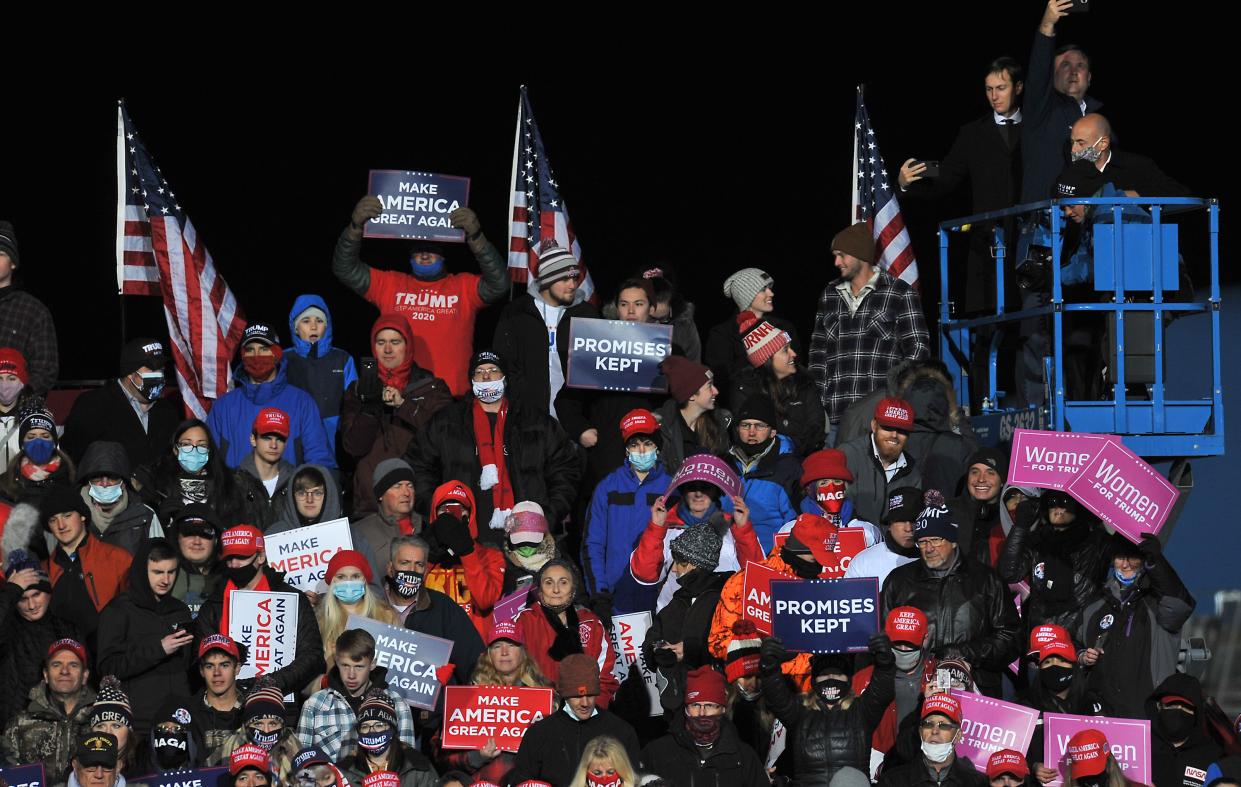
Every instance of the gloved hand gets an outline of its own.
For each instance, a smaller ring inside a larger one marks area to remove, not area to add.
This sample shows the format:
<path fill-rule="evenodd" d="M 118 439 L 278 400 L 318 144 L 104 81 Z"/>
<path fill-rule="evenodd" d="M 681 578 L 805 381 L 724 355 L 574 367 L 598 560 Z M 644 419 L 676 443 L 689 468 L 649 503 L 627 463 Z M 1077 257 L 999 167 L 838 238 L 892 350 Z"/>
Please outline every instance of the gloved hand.
<path fill-rule="evenodd" d="M 1039 514 L 1040 506 L 1038 498 L 1029 498 L 1020 502 L 1015 509 L 1013 516 L 1014 527 L 1026 529 L 1030 529 L 1037 520 Z"/>
<path fill-rule="evenodd" d="M 603 590 L 597 592 L 590 597 L 588 605 L 591 610 L 603 621 L 606 627 L 610 630 L 614 604 L 613 595 L 610 591 Z"/>
<path fill-rule="evenodd" d="M 760 647 L 760 668 L 766 671 L 778 669 L 781 664 L 795 658 L 795 654 L 788 651 L 783 645 L 781 640 L 776 637 L 768 637 L 763 640 Z"/>
<path fill-rule="evenodd" d="M 1162 545 L 1157 535 L 1150 533 L 1143 533 L 1140 541 L 1137 546 L 1142 553 L 1147 563 L 1153 563 L 1161 557 L 1162 553 Z"/>
<path fill-rule="evenodd" d="M 481 231 L 481 225 L 475 213 L 472 209 L 463 206 L 452 212 L 449 217 L 453 227 L 463 230 L 468 238 Z"/>
<path fill-rule="evenodd" d="M 474 549 L 474 542 L 469 533 L 465 523 L 450 514 L 444 513 L 436 517 L 431 526 L 432 532 L 435 538 L 440 545 L 448 549 L 459 558 L 472 553 Z"/>
<path fill-rule="evenodd" d="M 678 660 L 675 651 L 669 648 L 655 648 L 653 651 L 653 656 L 657 666 L 663 668 L 670 668 L 676 665 Z"/>
<path fill-rule="evenodd" d="M 874 664 L 877 669 L 894 669 L 895 661 L 891 641 L 888 635 L 884 633 L 878 633 L 869 638 L 868 648 L 873 657 Z"/>
<path fill-rule="evenodd" d="M 351 228 L 357 231 L 361 231 L 369 220 L 377 217 L 383 213 L 382 204 L 378 198 L 370 194 L 360 199 L 353 210 L 350 222 Z"/>

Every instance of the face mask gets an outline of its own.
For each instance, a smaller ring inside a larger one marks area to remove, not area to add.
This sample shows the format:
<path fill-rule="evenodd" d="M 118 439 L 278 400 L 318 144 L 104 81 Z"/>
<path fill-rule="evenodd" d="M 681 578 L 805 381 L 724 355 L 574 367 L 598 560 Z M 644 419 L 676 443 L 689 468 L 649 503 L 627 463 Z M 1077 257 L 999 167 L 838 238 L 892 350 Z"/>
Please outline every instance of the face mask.
<path fill-rule="evenodd" d="M 363 735 L 359 735 L 358 741 L 360 747 L 370 754 L 379 755 L 383 754 L 390 746 L 394 737 L 394 731 L 390 728 L 381 732 Z"/>
<path fill-rule="evenodd" d="M 1188 714 L 1174 708 L 1166 708 L 1158 711 L 1156 722 L 1159 731 L 1166 740 L 1173 743 L 1187 739 L 1195 726 L 1196 719 L 1194 715 Z"/>
<path fill-rule="evenodd" d="M 179 447 L 177 458 L 180 465 L 187 473 L 195 474 L 201 471 L 207 463 L 209 459 L 210 451 L 199 452 L 197 447 L 187 446 L 185 447 Z"/>
<path fill-rule="evenodd" d="M 258 570 L 257 565 L 252 563 L 248 565 L 234 568 L 230 567 L 226 569 L 226 575 L 228 579 L 236 587 L 243 587 L 249 584 L 257 574 Z"/>
<path fill-rule="evenodd" d="M 1101 774 L 1096 776 L 1092 776 L 1077 778 L 1076 783 L 1082 787 L 1104 787 L 1105 783 L 1106 774 Z"/>
<path fill-rule="evenodd" d="M 816 502 L 829 516 L 836 515 L 838 516 L 844 504 L 846 487 L 844 483 L 839 481 L 832 481 L 825 485 L 820 485 L 816 490 Z"/>
<path fill-rule="evenodd" d="M 91 498 L 101 505 L 110 505 L 115 503 L 121 498 L 124 489 L 123 484 L 117 484 L 110 486 L 103 486 L 90 483 L 88 492 Z"/>
<path fill-rule="evenodd" d="M 781 558 L 787 564 L 799 578 L 806 579 L 813 579 L 818 577 L 822 569 L 817 562 L 807 562 L 803 560 L 795 553 L 791 552 L 785 548 L 781 548 Z"/>
<path fill-rule="evenodd" d="M 410 260 L 411 269 L 415 277 L 422 278 L 432 278 L 441 274 L 444 268 L 444 259 L 436 254 L 434 262 L 427 264 L 420 263 L 416 259 L 412 258 Z"/>
<path fill-rule="evenodd" d="M 1093 163 L 1098 161 L 1101 156 L 1102 151 L 1096 147 L 1102 138 L 1101 136 L 1092 145 L 1079 151 L 1073 152 L 1071 156 L 1072 161 L 1086 160 Z"/>
<path fill-rule="evenodd" d="M 658 451 L 653 449 L 649 451 L 627 451 L 628 460 L 632 468 L 639 472 L 648 472 L 653 468 L 658 459 Z"/>
<path fill-rule="evenodd" d="M 587 774 L 586 779 L 587 787 L 618 787 L 623 784 L 623 780 L 621 776 L 617 771 L 609 775 L 601 775 Z"/>
<path fill-rule="evenodd" d="M 164 390 L 165 384 L 165 379 L 162 373 L 156 372 L 154 373 L 144 374 L 140 375 L 141 385 L 137 386 L 139 395 L 148 402 L 152 402 L 158 399 Z"/>
<path fill-rule="evenodd" d="M 511 547 L 512 552 L 523 558 L 529 558 L 533 557 L 537 554 L 539 547 L 538 545 L 524 544 L 516 547 Z"/>
<path fill-rule="evenodd" d="M 1126 579 L 1117 569 L 1113 568 L 1111 572 L 1113 577 L 1119 582 L 1121 586 L 1127 588 L 1133 584 L 1141 574 L 1140 570 L 1131 577 Z"/>
<path fill-rule="evenodd" d="M 18 380 L 6 380 L 0 382 L 0 404 L 8 406 L 14 403 L 18 397 L 25 384 Z"/>
<path fill-rule="evenodd" d="M 30 460 L 34 463 L 40 465 L 47 463 L 54 455 L 56 447 L 56 443 L 54 440 L 45 438 L 32 438 L 23 445 L 23 449 Z"/>
<path fill-rule="evenodd" d="M 904 651 L 894 648 L 893 652 L 896 667 L 903 672 L 907 673 L 913 671 L 921 661 L 922 655 L 922 650 L 918 649 L 910 651 Z"/>
<path fill-rule="evenodd" d="M 505 390 L 505 377 L 498 380 L 486 381 L 475 381 L 471 383 L 474 396 L 481 402 L 485 404 L 489 404 L 497 402 L 504 396 Z"/>
<path fill-rule="evenodd" d="M 267 751 L 271 750 L 279 740 L 281 733 L 280 731 L 269 733 L 263 732 L 255 728 L 248 728 L 249 735 L 251 743 Z"/>
<path fill-rule="evenodd" d="M 815 684 L 816 691 L 823 702 L 829 705 L 839 702 L 844 697 L 845 693 L 849 687 L 849 682 L 836 679 L 829 679 Z"/>
<path fill-rule="evenodd" d="M 350 604 L 355 603 L 362 599 L 365 595 L 366 585 L 364 580 L 343 580 L 332 584 L 333 594 L 340 602 Z"/>
<path fill-rule="evenodd" d="M 155 760 L 162 769 L 172 769 L 184 765 L 188 762 L 187 735 L 183 732 L 157 732 L 154 741 Z"/>
<path fill-rule="evenodd" d="M 423 583 L 424 574 L 408 571 L 397 571 L 393 577 L 389 578 L 389 583 L 397 595 L 407 599 L 411 599 L 418 595 Z"/>
<path fill-rule="evenodd" d="M 244 357 L 242 362 L 245 372 L 252 381 L 258 381 L 266 379 L 276 367 L 277 360 L 275 355 L 255 355 Z"/>
<path fill-rule="evenodd" d="M 718 738 L 721 724 L 721 716 L 686 716 L 686 727 L 698 745 L 712 745 Z"/>
<path fill-rule="evenodd" d="M 1073 677 L 1073 671 L 1071 667 L 1057 665 L 1039 669 L 1040 682 L 1044 689 L 1052 693 L 1057 693 L 1070 687 Z"/>
<path fill-rule="evenodd" d="M 954 750 L 954 743 L 935 743 L 924 741 L 921 744 L 921 750 L 926 759 L 934 763 L 944 763 Z"/>

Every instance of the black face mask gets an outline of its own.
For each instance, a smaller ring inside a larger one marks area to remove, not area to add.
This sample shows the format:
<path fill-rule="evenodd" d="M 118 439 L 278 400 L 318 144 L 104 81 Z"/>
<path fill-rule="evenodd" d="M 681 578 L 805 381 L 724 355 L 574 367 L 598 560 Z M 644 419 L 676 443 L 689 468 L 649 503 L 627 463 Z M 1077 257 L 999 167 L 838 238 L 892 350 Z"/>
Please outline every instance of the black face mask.
<path fill-rule="evenodd" d="M 282 731 L 267 733 L 251 727 L 248 730 L 250 742 L 269 752 L 279 740 Z"/>
<path fill-rule="evenodd" d="M 397 595 L 406 599 L 412 599 L 417 596 L 423 584 L 424 574 L 410 571 L 397 571 L 393 576 L 388 578 L 388 583 Z"/>
<path fill-rule="evenodd" d="M 1171 708 L 1158 710 L 1156 725 L 1163 738 L 1170 742 L 1177 742 L 1187 739 L 1193 730 L 1196 722 L 1196 716 Z"/>
<path fill-rule="evenodd" d="M 1081 787 L 1104 787 L 1107 782 L 1107 778 L 1106 773 L 1093 776 L 1081 777 L 1076 780 L 1077 785 Z"/>
<path fill-rule="evenodd" d="M 823 568 L 816 562 L 808 562 L 802 559 L 798 553 L 791 552 L 786 547 L 782 547 L 781 552 L 781 558 L 792 570 L 799 578 L 806 579 L 813 579 L 818 577 Z"/>
<path fill-rule="evenodd" d="M 846 694 L 850 685 L 848 681 L 833 679 L 829 679 L 815 684 L 816 691 L 823 702 L 828 705 L 833 705 L 839 702 Z"/>
<path fill-rule="evenodd" d="M 239 588 L 248 585 L 258 573 L 258 567 L 256 563 L 234 568 L 232 567 L 227 568 L 226 575 L 228 579 L 234 586 Z"/>
<path fill-rule="evenodd" d="M 177 768 L 188 764 L 188 739 L 185 732 L 179 731 L 177 732 L 156 732 L 153 741 L 153 748 L 156 762 L 161 769 L 168 770 Z"/>
<path fill-rule="evenodd" d="M 1073 669 L 1067 666 L 1055 665 L 1039 669 L 1040 683 L 1044 689 L 1052 693 L 1058 693 L 1066 689 L 1071 685 L 1073 677 Z"/>

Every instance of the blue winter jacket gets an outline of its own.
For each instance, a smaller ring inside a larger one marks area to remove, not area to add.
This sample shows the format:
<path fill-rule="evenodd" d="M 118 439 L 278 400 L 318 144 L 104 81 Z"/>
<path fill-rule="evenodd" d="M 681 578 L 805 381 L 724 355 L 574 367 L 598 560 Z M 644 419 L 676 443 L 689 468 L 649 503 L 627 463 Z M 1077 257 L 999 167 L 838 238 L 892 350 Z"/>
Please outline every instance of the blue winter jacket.
<path fill-rule="evenodd" d="M 769 553 L 774 544 L 774 535 L 785 524 L 795 519 L 798 515 L 797 502 L 801 501 L 800 479 L 802 471 L 801 463 L 793 452 L 792 442 L 783 436 L 779 436 L 771 448 L 748 467 L 732 452 L 730 457 L 742 481 L 744 499 L 750 510 L 749 517 L 764 553 Z"/>
<path fill-rule="evenodd" d="M 333 322 L 330 311 L 322 297 L 314 294 L 302 294 L 297 297 L 289 314 L 289 328 L 294 346 L 285 349 L 285 357 L 288 362 L 288 378 L 290 383 L 307 392 L 316 402 L 330 446 L 335 447 L 337 429 L 344 392 L 358 378 L 354 360 L 345 350 L 333 347 Z M 316 342 L 310 343 L 298 337 L 294 322 L 301 313 L 311 306 L 320 308 L 326 316 L 325 334 Z"/>
<path fill-rule="evenodd" d="M 627 460 L 623 465 L 605 476 L 595 488 L 587 515 L 584 540 L 586 555 L 584 562 L 587 585 L 591 592 L 614 589 L 618 580 L 628 572 L 629 559 L 650 519 L 650 509 L 657 498 L 665 493 L 671 479 L 661 462 L 657 462 L 644 481 L 640 482 Z"/>
<path fill-rule="evenodd" d="M 228 467 L 237 468 L 244 457 L 253 451 L 250 441 L 253 423 L 258 413 L 266 407 L 276 407 L 287 413 L 290 419 L 290 435 L 282 458 L 294 466 L 309 463 L 333 469 L 337 467 L 334 452 L 329 445 L 315 401 L 304 391 L 289 383 L 287 375 L 287 359 L 282 359 L 272 382 L 258 384 L 251 382 L 240 363 L 234 370 L 235 388 L 216 401 L 208 414 L 207 423 Z"/>

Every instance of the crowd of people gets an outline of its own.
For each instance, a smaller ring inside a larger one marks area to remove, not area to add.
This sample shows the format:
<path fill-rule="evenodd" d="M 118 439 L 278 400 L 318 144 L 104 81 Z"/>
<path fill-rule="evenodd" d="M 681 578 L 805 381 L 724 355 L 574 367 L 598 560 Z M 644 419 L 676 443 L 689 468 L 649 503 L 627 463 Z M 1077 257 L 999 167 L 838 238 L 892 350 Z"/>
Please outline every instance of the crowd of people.
<path fill-rule="evenodd" d="M 61 424 L 44 403 L 59 368 L 55 328 L 39 299 L 16 285 L 21 260 L 14 226 L 0 221 L 0 632 L 0 756 L 7 767 L 41 763 L 48 786 L 115 787 L 190 768 L 224 767 L 223 786 L 664 785 L 1134 785 L 1101 727 L 1081 729 L 1048 761 L 1041 720 L 1026 752 L 1004 748 L 977 762 L 955 753 L 969 722 L 958 695 L 968 691 L 1049 712 L 1149 720 L 1154 785 L 1236 785 L 1241 777 L 1241 733 L 1179 663 L 1180 634 L 1196 603 L 1154 536 L 1136 544 L 1114 532 L 1065 492 L 1008 484 L 1006 453 L 978 443 L 931 341 L 918 291 L 883 271 L 867 224 L 841 228 L 829 245 L 837 275 L 824 289 L 813 321 L 777 311 L 775 278 L 752 266 L 722 280 L 736 316 L 705 330 L 669 267 L 636 269 L 598 308 L 583 297 L 580 264 L 568 250 L 545 243 L 527 291 L 511 299 L 505 261 L 468 207 L 451 214 L 480 272 L 449 271 L 441 246 L 416 244 L 407 274 L 363 263 L 362 227 L 383 209 L 370 195 L 359 200 L 330 260 L 340 284 L 378 309 L 362 359 L 333 343 L 333 318 L 321 293 L 292 297 L 287 327 L 252 321 L 240 341 L 232 388 L 203 419 L 185 419 L 167 386 L 169 350 L 158 338 L 125 343 L 113 380 L 78 397 Z M 1146 158 L 1114 150 L 1110 127 L 1090 94 L 1090 57 L 1054 32 L 1073 0 L 1049 0 L 1026 69 L 1011 57 L 994 60 L 984 76 L 988 115 L 964 127 L 934 180 L 916 159 L 902 165 L 897 185 L 911 197 L 942 194 L 969 179 L 978 211 L 1061 195 L 1184 193 Z M 517 750 L 445 748 L 443 692 L 434 711 L 411 706 L 391 683 L 370 631 L 349 627 L 350 615 L 451 641 L 441 684 L 553 689 L 554 710 L 528 727 Z M 797 652 L 758 631 L 742 596 L 750 563 L 792 580 L 875 578 L 881 627 L 861 654 Z M 667 394 L 567 388 L 570 320 L 596 318 L 671 325 L 672 353 L 661 363 Z M 297 592 L 296 657 L 258 678 L 240 679 L 248 648 L 230 635 L 230 601 L 235 590 Z M 319 585 L 298 590 L 273 566 L 264 543 L 272 535 L 345 518 L 353 546 L 332 556 Z M 651 614 L 639 661 L 625 668 L 611 630 L 616 615 Z M 985 244 L 971 251 L 968 305 L 983 309 L 995 290 Z M 500 310 L 490 345 L 471 346 L 477 314 Z M 496 605 L 517 595 L 516 612 L 500 615 Z M 1080 226 L 1091 219 L 1079 206 L 1065 215 Z"/>

